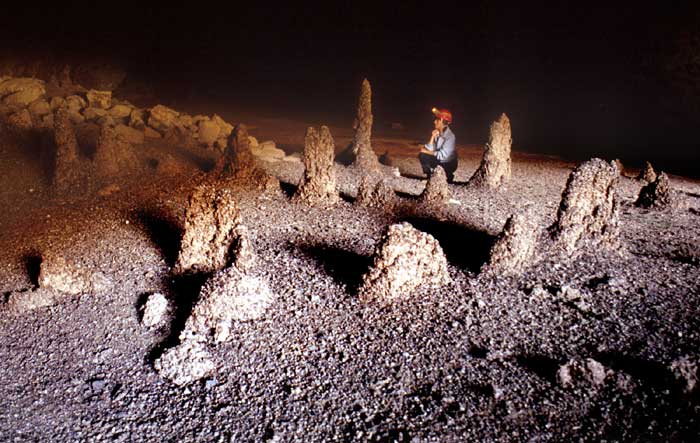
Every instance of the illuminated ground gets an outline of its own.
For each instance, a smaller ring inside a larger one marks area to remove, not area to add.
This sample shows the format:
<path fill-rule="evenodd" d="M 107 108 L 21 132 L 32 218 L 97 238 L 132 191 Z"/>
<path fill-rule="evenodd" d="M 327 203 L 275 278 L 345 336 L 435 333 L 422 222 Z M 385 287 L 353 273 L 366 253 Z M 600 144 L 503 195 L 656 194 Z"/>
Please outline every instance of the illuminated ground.
<path fill-rule="evenodd" d="M 409 219 L 417 227 L 436 236 L 445 250 L 453 283 L 441 290 L 417 293 L 412 300 L 385 307 L 359 304 L 354 290 L 386 225 L 405 218 L 352 205 L 359 178 L 339 164 L 339 189 L 344 198 L 332 211 L 291 204 L 286 194 L 263 198 L 253 193 L 239 193 L 241 212 L 277 299 L 261 321 L 235 325 L 232 341 L 211 350 L 219 367 L 214 377 L 182 389 L 160 379 L 151 362 L 178 330 L 151 332 L 140 326 L 138 308 L 147 294 L 161 291 L 177 301 L 182 319 L 195 299 L 202 279 L 175 279 L 168 273 L 176 256 L 190 176 L 164 178 L 151 173 L 122 183 L 112 195 L 53 197 L 34 146 L 20 145 L 6 138 L 1 148 L 0 193 L 0 295 L 33 290 L 42 253 L 57 251 L 106 276 L 113 289 L 104 294 L 85 294 L 32 312 L 0 314 L 0 440 L 110 441 L 453 441 L 694 440 L 700 431 L 700 398 L 673 375 L 669 365 L 683 356 L 700 363 L 700 183 L 672 176 L 672 186 L 679 192 L 680 208 L 667 213 L 643 210 L 632 206 L 642 183 L 623 177 L 619 188 L 624 256 L 588 253 L 564 263 L 543 262 L 517 278 L 488 278 L 478 273 L 493 239 L 511 213 L 529 204 L 543 227 L 552 222 L 572 164 L 550 158 L 515 154 L 512 181 L 499 192 L 469 190 L 462 186 L 479 164 L 480 151 L 464 148 L 452 193 L 459 204 L 450 205 L 448 222 L 420 216 Z M 407 202 L 425 187 L 410 145 L 417 137 L 381 129 L 373 147 L 380 154 L 389 149 L 404 176 L 391 182 Z M 306 121 L 248 118 L 253 136 L 274 140 L 289 153 L 300 150 Z M 556 371 L 571 359 L 594 358 L 610 370 L 602 386 L 562 387 Z M 303 170 L 299 163 L 263 164 L 281 179 L 287 192 L 292 192 Z M 215 157 L 212 152 L 197 152 L 183 160 L 194 174 Z M 569 286 L 578 290 L 589 309 L 561 298 Z M 332 127 L 339 150 L 350 140 L 349 128 Z M 146 156 L 172 147 L 160 144 L 143 151 Z M 222 114 L 229 122 L 241 116 Z"/>

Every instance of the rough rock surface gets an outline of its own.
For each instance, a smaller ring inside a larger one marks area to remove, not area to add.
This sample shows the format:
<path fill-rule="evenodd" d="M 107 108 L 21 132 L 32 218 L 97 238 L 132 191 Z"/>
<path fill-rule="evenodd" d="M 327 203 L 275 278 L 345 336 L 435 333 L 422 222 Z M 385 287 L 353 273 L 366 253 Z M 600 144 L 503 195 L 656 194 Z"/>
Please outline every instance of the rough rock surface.
<path fill-rule="evenodd" d="M 55 113 L 54 118 L 54 139 L 56 147 L 55 169 L 54 170 L 53 183 L 57 192 L 62 193 L 66 191 L 78 183 L 80 170 L 78 144 L 73 126 L 70 120 L 69 111 L 65 108 L 58 108 Z"/>
<path fill-rule="evenodd" d="M 419 198 L 419 205 L 426 208 L 442 208 L 450 201 L 450 191 L 448 186 L 446 174 L 444 170 L 441 166 L 437 166 L 428 180 L 424 189 Z"/>
<path fill-rule="evenodd" d="M 41 80 L 33 78 L 10 78 L 0 82 L 0 97 L 5 105 L 12 106 L 26 106 L 46 94 L 45 83 Z"/>
<path fill-rule="evenodd" d="M 640 191 L 638 198 L 635 203 L 637 206 L 645 208 L 663 209 L 673 206 L 673 201 L 668 176 L 662 171 L 655 179 L 643 187 Z"/>
<path fill-rule="evenodd" d="M 7 119 L 7 124 L 13 129 L 22 131 L 31 130 L 34 126 L 32 118 L 30 112 L 26 109 L 22 109 L 9 115 Z"/>
<path fill-rule="evenodd" d="M 550 233 L 555 242 L 559 245 L 568 253 L 573 253 L 576 249 L 586 245 L 609 246 L 616 244 L 619 230 L 619 204 L 616 194 L 616 186 L 619 180 L 619 173 L 614 163 L 609 163 L 601 159 L 596 158 L 583 163 L 576 167 L 569 177 L 558 210 L 556 221 L 550 228 Z"/>
<path fill-rule="evenodd" d="M 295 200 L 311 205 L 332 205 L 338 202 L 339 196 L 336 187 L 336 179 L 334 165 L 334 154 L 335 144 L 328 127 L 322 125 L 318 133 L 314 127 L 308 127 L 305 136 L 304 161 L 305 170 L 303 178 L 294 196 Z"/>
<path fill-rule="evenodd" d="M 147 300 L 143 307 L 143 315 L 141 321 L 142 325 L 149 328 L 157 327 L 165 325 L 170 319 L 173 313 L 173 305 L 167 298 L 165 295 L 156 292 L 148 296 Z"/>
<path fill-rule="evenodd" d="M 110 91 L 89 90 L 86 94 L 87 102 L 89 107 L 103 110 L 107 110 L 111 107 L 112 101 L 112 92 Z"/>
<path fill-rule="evenodd" d="M 371 87 L 368 80 L 364 79 L 362 83 L 361 92 L 358 105 L 356 125 L 353 141 L 353 149 L 356 154 L 356 158 L 352 165 L 367 172 L 374 172 L 380 170 L 379 162 L 371 144 L 371 136 L 373 120 L 371 98 Z"/>
<path fill-rule="evenodd" d="M 243 124 L 238 124 L 231 133 L 228 139 L 227 147 L 223 154 L 218 160 L 212 172 L 214 176 L 242 187 L 248 188 L 267 189 L 274 187 L 277 180 L 274 179 L 258 166 L 250 148 L 247 127 Z"/>
<path fill-rule="evenodd" d="M 437 286 L 447 284 L 450 280 L 447 268 L 447 261 L 442 249 L 437 240 L 430 235 L 416 229 L 408 223 L 390 225 L 375 251 L 373 264 L 368 273 L 363 276 L 362 286 L 359 291 L 360 299 L 366 302 L 375 300 L 380 301 L 388 301 L 396 299 L 408 298 L 417 288 L 424 284 Z"/>
<path fill-rule="evenodd" d="M 560 384 L 566 388 L 580 387 L 589 388 L 599 388 L 604 385 L 605 381 L 613 373 L 597 361 L 591 358 L 587 358 L 584 360 L 571 360 L 566 364 L 560 367 L 557 373 L 557 377 Z"/>
<path fill-rule="evenodd" d="M 638 179 L 650 183 L 656 181 L 657 175 L 653 167 L 649 161 L 646 161 L 644 168 L 640 171 Z"/>
<path fill-rule="evenodd" d="M 152 128 L 162 133 L 163 133 L 175 126 L 179 115 L 177 111 L 162 105 L 157 105 L 150 109 L 148 120 L 148 125 Z"/>
<path fill-rule="evenodd" d="M 261 317 L 274 298 L 268 284 L 263 278 L 252 273 L 244 273 L 236 266 L 232 266 L 215 274 L 204 286 L 201 291 L 199 300 L 187 322 L 183 331 L 180 336 L 181 341 L 195 340 L 200 341 L 208 341 L 212 338 L 215 343 L 228 341 L 230 337 L 230 329 L 233 321 L 248 321 L 257 319 Z"/>
<path fill-rule="evenodd" d="M 207 348 L 205 343 L 194 340 L 185 340 L 177 346 L 168 350 L 159 358 L 154 363 L 154 367 L 162 377 L 167 378 L 175 384 L 180 386 L 188 384 L 205 377 L 214 371 L 215 365 Z"/>
<path fill-rule="evenodd" d="M 696 356 L 687 355 L 674 360 L 670 366 L 670 369 L 676 379 L 683 383 L 683 388 L 686 393 L 691 393 L 696 389 L 700 375 L 700 359 Z"/>
<path fill-rule="evenodd" d="M 62 293 L 73 295 L 94 291 L 95 292 L 102 292 L 109 287 L 109 282 L 104 275 L 99 272 L 94 272 L 90 269 L 85 268 L 81 264 L 66 260 L 63 256 L 55 254 L 47 254 L 41 263 L 40 272 L 38 279 L 39 287 L 58 291 Z"/>
<path fill-rule="evenodd" d="M 230 262 L 229 252 L 236 236 L 236 230 L 240 222 L 240 217 L 238 207 L 232 193 L 229 189 L 217 189 L 212 185 L 205 183 L 197 187 L 189 197 L 185 217 L 184 233 L 178 258 L 174 270 L 179 273 L 191 271 L 200 272 L 210 272 L 222 269 Z"/>
<path fill-rule="evenodd" d="M 386 179 L 376 174 L 365 174 L 362 178 L 358 190 L 357 196 L 355 203 L 361 206 L 367 207 L 380 208 L 386 211 L 390 211 L 398 205 L 399 201 L 397 196 L 394 190 Z"/>
<path fill-rule="evenodd" d="M 220 130 L 219 126 L 214 122 L 208 119 L 203 119 L 198 121 L 198 138 L 199 142 L 210 147 L 213 146 L 214 142 L 219 138 Z"/>
<path fill-rule="evenodd" d="M 5 303 L 0 302 L 0 312 L 8 312 L 17 314 L 21 314 L 32 310 L 55 305 L 60 302 L 61 297 L 56 295 L 56 291 L 48 288 L 38 288 L 33 290 L 23 291 L 18 291 L 10 293 Z"/>
<path fill-rule="evenodd" d="M 502 231 L 498 236 L 489 253 L 489 260 L 484 270 L 489 270 L 504 274 L 516 275 L 520 273 L 528 266 L 534 262 L 538 236 L 537 228 L 530 218 L 529 214 L 523 212 L 511 215 L 506 222 Z"/>
<path fill-rule="evenodd" d="M 115 128 L 108 124 L 101 126 L 94 158 L 95 168 L 99 176 L 105 179 L 111 179 L 130 172 L 134 170 L 138 163 L 132 145 L 121 137 Z"/>
<path fill-rule="evenodd" d="M 511 151 L 512 141 L 510 121 L 504 112 L 499 119 L 491 124 L 490 131 L 489 140 L 485 147 L 483 158 L 481 163 L 478 169 L 469 180 L 469 184 L 479 187 L 497 188 L 509 180 L 511 176 Z"/>

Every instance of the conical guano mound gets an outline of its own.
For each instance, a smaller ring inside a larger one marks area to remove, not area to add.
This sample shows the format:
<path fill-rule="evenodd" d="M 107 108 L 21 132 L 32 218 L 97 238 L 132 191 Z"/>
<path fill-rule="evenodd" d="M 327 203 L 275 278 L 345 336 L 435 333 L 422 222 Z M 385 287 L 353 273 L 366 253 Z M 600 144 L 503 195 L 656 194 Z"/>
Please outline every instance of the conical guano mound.
<path fill-rule="evenodd" d="M 258 166 L 256 162 L 250 146 L 250 141 L 246 125 L 241 123 L 235 127 L 228 137 L 226 149 L 222 155 L 218 160 L 211 174 L 220 179 L 227 181 L 244 188 L 266 189 L 274 186 L 274 179 Z"/>
<path fill-rule="evenodd" d="M 503 274 L 515 275 L 519 274 L 526 268 L 533 263 L 537 245 L 538 231 L 536 226 L 531 220 L 527 213 L 519 213 L 510 216 L 506 222 L 502 231 L 498 236 L 490 252 L 489 260 L 484 270 L 494 271 Z"/>
<path fill-rule="evenodd" d="M 294 199 L 310 205 L 331 205 L 336 203 L 339 199 L 338 193 L 336 189 L 336 178 L 334 166 L 334 154 L 335 144 L 328 127 L 322 126 L 319 133 L 312 126 L 307 129 L 305 137 L 304 160 L 305 172 L 301 183 L 295 194 Z"/>
<path fill-rule="evenodd" d="M 609 163 L 601 159 L 596 158 L 580 164 L 569 176 L 558 211 L 556 222 L 549 228 L 552 239 L 568 253 L 572 253 L 578 248 L 591 245 L 608 246 L 616 244 L 619 230 L 619 204 L 615 189 L 619 179 L 619 171 L 614 163 Z"/>
<path fill-rule="evenodd" d="M 365 207 L 381 208 L 386 211 L 390 211 L 398 205 L 398 197 L 386 179 L 376 174 L 364 174 L 359 185 L 355 204 Z"/>
<path fill-rule="evenodd" d="M 436 239 L 429 235 L 416 229 L 408 223 L 401 223 L 390 226 L 385 233 L 375 251 L 373 265 L 369 272 L 364 275 L 362 285 L 359 291 L 360 299 L 366 302 L 375 300 L 384 301 L 410 297 L 413 292 L 422 285 L 440 286 L 449 283 L 450 279 L 447 269 L 447 261 L 442 249 Z"/>
<path fill-rule="evenodd" d="M 189 197 L 185 217 L 185 228 L 180 251 L 175 268 L 178 273 L 191 271 L 200 272 L 211 272 L 224 268 L 230 260 L 229 251 L 236 236 L 236 231 L 240 222 L 239 210 L 231 191 L 227 189 L 216 189 L 213 185 L 204 184 L 197 187 Z"/>
<path fill-rule="evenodd" d="M 419 198 L 419 205 L 423 207 L 441 208 L 449 202 L 450 198 L 450 194 L 445 171 L 441 166 L 437 166 L 428 180 L 425 188 Z"/>
<path fill-rule="evenodd" d="M 512 143 L 511 128 L 510 121 L 504 112 L 499 119 L 491 124 L 489 140 L 485 147 L 484 154 L 480 166 L 469 181 L 469 185 L 480 187 L 497 188 L 509 180 L 511 176 L 511 149 Z"/>
<path fill-rule="evenodd" d="M 106 179 L 114 178 L 134 170 L 136 165 L 138 165 L 138 161 L 132 146 L 129 142 L 120 137 L 115 128 L 109 124 L 102 124 L 94 157 L 95 168 L 99 176 Z"/>
<path fill-rule="evenodd" d="M 653 167 L 650 162 L 646 161 L 644 168 L 640 172 L 637 178 L 648 183 L 655 182 L 657 175 Z"/>
<path fill-rule="evenodd" d="M 236 259 L 233 265 L 216 273 L 206 282 L 201 291 L 199 299 L 179 336 L 180 344 L 168 350 L 153 364 L 160 375 L 178 385 L 184 385 L 200 379 L 210 374 L 216 367 L 206 347 L 228 341 L 231 337 L 230 331 L 234 322 L 254 320 L 260 318 L 275 298 L 266 280 L 255 272 L 255 254 L 248 239 L 247 230 L 241 227 Z"/>
<path fill-rule="evenodd" d="M 371 87 L 368 80 L 364 79 L 362 83 L 361 93 L 358 105 L 356 125 L 353 142 L 356 159 L 352 165 L 368 172 L 379 171 L 380 167 L 378 159 L 371 145 L 371 136 L 373 120 L 371 100 Z"/>
<path fill-rule="evenodd" d="M 637 206 L 645 208 L 663 209 L 672 206 L 673 202 L 668 177 L 664 172 L 661 172 L 654 181 L 644 186 L 640 191 L 638 198 L 635 203 Z"/>
<path fill-rule="evenodd" d="M 69 117 L 68 111 L 63 107 L 59 107 L 54 114 L 54 139 L 56 147 L 56 155 L 53 182 L 54 186 L 59 193 L 64 193 L 79 182 L 79 176 L 80 170 L 78 145 L 74 129 Z"/>

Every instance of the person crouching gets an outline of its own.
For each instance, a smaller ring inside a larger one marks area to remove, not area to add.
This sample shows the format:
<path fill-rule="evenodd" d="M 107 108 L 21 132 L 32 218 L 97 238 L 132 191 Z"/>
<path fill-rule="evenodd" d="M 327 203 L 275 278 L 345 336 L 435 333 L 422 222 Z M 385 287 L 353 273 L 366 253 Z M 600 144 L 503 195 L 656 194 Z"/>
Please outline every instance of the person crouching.
<path fill-rule="evenodd" d="M 438 166 L 442 166 L 445 171 L 448 183 L 453 183 L 454 175 L 458 165 L 458 159 L 456 147 L 456 138 L 450 127 L 452 120 L 452 115 L 449 110 L 432 108 L 432 111 L 435 116 L 434 125 L 435 129 L 432 132 L 429 142 L 422 146 L 418 157 L 424 172 L 428 178 L 432 175 L 433 170 Z"/>

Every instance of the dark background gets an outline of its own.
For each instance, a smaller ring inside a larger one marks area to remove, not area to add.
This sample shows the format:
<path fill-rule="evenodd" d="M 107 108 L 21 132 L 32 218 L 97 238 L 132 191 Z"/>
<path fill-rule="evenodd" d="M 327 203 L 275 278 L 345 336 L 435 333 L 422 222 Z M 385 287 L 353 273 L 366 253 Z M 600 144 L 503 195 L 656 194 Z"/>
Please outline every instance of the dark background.
<path fill-rule="evenodd" d="M 334 124 L 351 124 L 361 80 L 366 76 L 372 83 L 375 120 L 378 127 L 394 122 L 422 130 L 431 126 L 429 110 L 432 106 L 445 107 L 454 112 L 454 129 L 461 143 L 482 143 L 488 138 L 488 124 L 504 111 L 511 117 L 515 150 L 562 154 L 565 158 L 619 157 L 632 167 L 649 158 L 662 170 L 698 177 L 700 105 L 700 7 L 694 2 L 657 2 L 648 6 L 638 2 L 598 4 L 591 2 L 520 2 L 514 5 L 492 1 L 452 3 L 340 2 L 288 5 L 191 2 L 161 6 L 115 2 L 94 4 L 67 3 L 36 7 L 17 5 L 6 7 L 0 32 L 2 54 L 48 54 L 54 57 L 108 57 L 128 67 L 129 81 L 140 79 L 163 94 L 182 99 L 212 100 L 267 110 L 270 115 L 311 118 Z"/>

